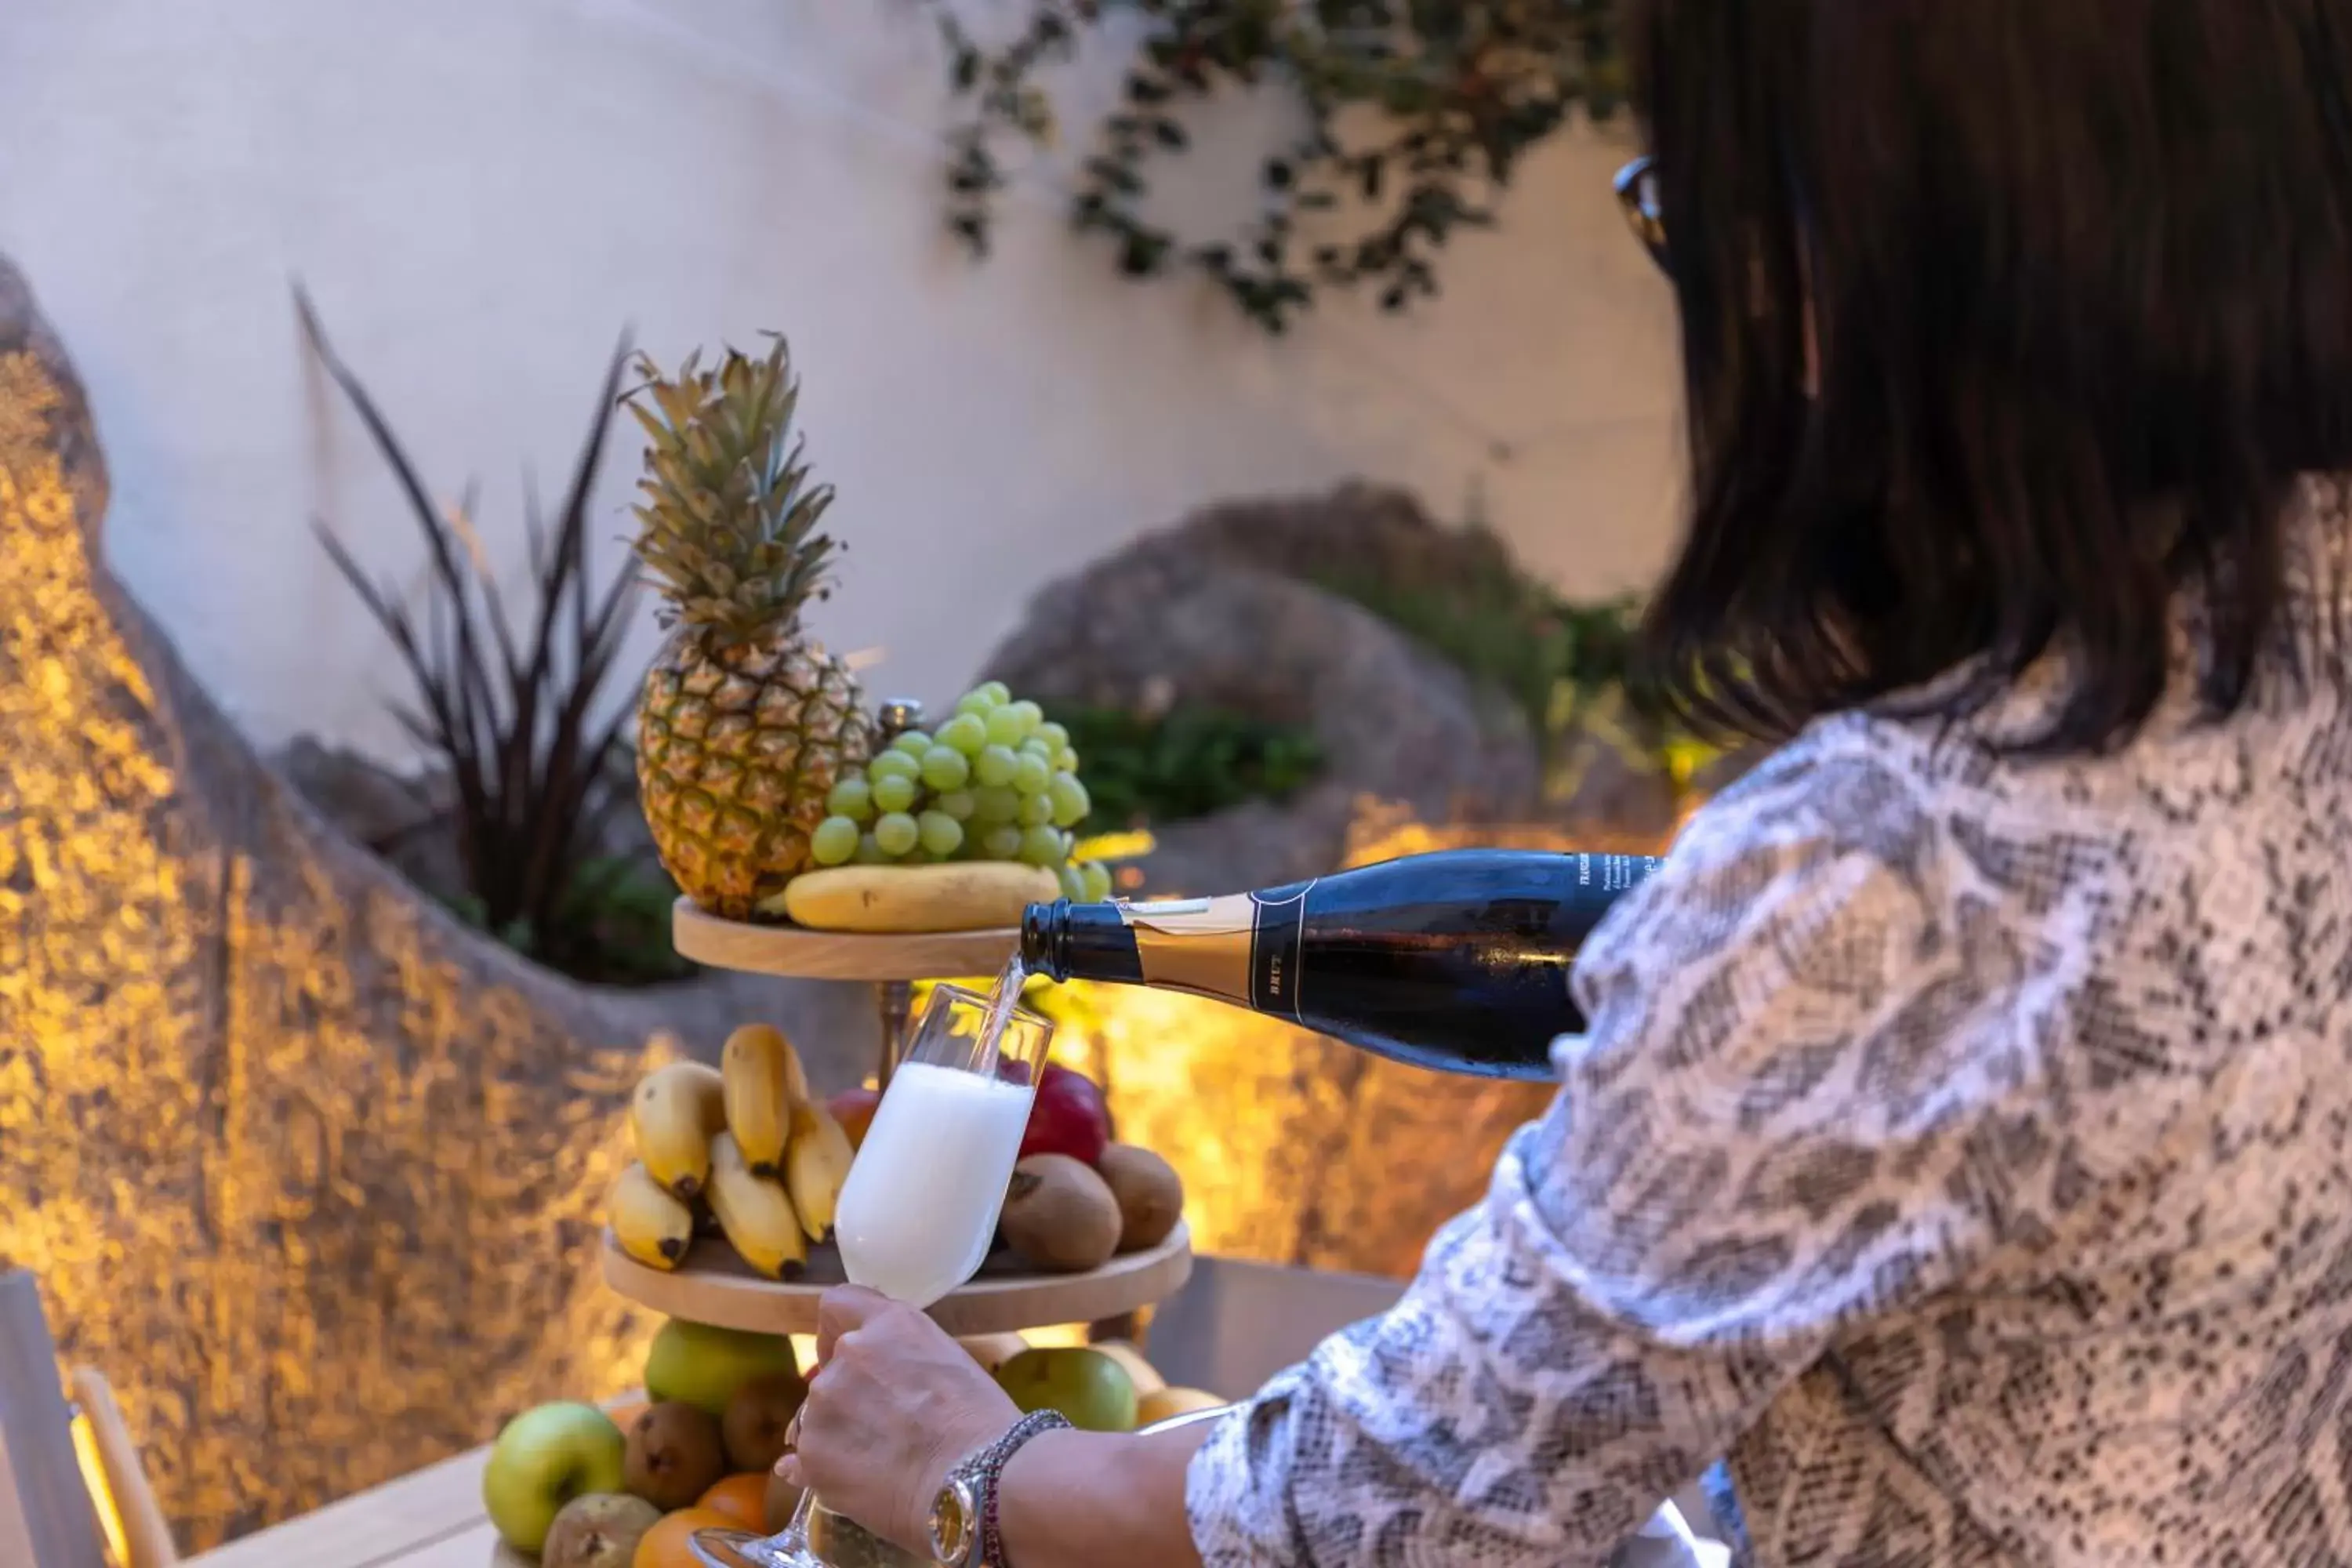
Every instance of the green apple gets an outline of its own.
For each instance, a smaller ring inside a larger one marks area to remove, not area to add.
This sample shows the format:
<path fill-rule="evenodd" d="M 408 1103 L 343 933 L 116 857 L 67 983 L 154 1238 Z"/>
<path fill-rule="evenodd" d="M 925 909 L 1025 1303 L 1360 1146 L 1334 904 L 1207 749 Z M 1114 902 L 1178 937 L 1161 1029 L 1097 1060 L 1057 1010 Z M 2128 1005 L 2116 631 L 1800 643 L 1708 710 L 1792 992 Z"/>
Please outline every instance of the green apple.
<path fill-rule="evenodd" d="M 798 1373 L 798 1360 L 788 1338 L 670 1320 L 656 1332 L 647 1360 L 643 1382 L 648 1399 L 655 1403 L 678 1401 L 696 1406 L 721 1420 L 737 1391 L 753 1380 L 776 1373 Z"/>
<path fill-rule="evenodd" d="M 1132 1377 L 1116 1357 L 1088 1347 L 1051 1347 L 1030 1349 L 1006 1361 L 994 1373 L 997 1382 L 1024 1413 L 1055 1410 L 1080 1429 L 1099 1432 L 1129 1432 L 1137 1426 L 1138 1396 Z"/>
<path fill-rule="evenodd" d="M 625 1443 L 621 1431 L 604 1412 L 587 1404 L 563 1402 L 541 1405 L 513 1418 L 500 1432 L 483 1472 L 482 1493 L 485 1507 L 501 1540 L 518 1552 L 537 1556 L 558 1513 L 576 1497 L 623 1491 Z"/>

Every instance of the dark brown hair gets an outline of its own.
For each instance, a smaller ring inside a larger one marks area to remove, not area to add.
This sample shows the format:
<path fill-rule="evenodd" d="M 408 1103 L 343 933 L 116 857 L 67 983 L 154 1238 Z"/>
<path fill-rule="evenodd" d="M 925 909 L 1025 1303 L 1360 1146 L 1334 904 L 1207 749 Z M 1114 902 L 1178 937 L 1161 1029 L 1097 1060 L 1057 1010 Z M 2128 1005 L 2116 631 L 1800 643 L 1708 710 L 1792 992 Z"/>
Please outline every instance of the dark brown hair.
<path fill-rule="evenodd" d="M 2281 608 L 2284 512 L 2298 472 L 2352 468 L 2352 0 L 1633 0 L 1628 18 L 1637 100 L 1655 163 L 1681 321 L 1694 482 L 1691 531 L 1650 614 L 1649 647 L 1671 698 L 1703 721 L 1768 735 L 1964 670 L 1937 704 L 1951 714 L 1978 708 L 2058 645 L 2073 684 L 2042 745 L 2095 751 L 2135 734 L 2171 679 L 2167 628 L 2184 589 L 2209 605 L 2196 677 L 2206 710 L 2226 715 L 2244 700 Z"/>

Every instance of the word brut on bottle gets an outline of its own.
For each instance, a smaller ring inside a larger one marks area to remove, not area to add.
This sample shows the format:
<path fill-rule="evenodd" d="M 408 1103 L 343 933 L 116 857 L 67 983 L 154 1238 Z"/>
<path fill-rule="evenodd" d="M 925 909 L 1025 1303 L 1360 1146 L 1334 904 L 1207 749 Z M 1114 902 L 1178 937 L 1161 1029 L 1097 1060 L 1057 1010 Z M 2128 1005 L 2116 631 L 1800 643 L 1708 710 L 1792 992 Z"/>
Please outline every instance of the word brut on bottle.
<path fill-rule="evenodd" d="M 1271 889 L 1202 900 L 1031 905 L 1023 922 L 1022 967 L 1052 979 L 1134 984 L 1209 996 L 1293 1022 L 1385 1057 L 1436 1070 L 1490 1077 L 1549 1079 L 1551 1041 L 1584 1026 L 1569 989 L 1570 970 L 1580 945 L 1618 898 L 1645 879 L 1660 862 L 1645 856 L 1466 849 L 1410 857 Z"/>

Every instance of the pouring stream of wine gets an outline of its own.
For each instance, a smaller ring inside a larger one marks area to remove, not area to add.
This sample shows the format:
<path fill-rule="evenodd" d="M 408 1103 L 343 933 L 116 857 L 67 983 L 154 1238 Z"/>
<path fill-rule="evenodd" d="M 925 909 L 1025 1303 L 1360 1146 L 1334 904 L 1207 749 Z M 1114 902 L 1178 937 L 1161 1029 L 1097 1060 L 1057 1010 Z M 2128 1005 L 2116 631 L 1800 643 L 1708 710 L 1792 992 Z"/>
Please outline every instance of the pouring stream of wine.
<path fill-rule="evenodd" d="M 988 1007 L 982 1025 L 983 1035 L 979 1044 L 980 1059 L 974 1063 L 975 1069 L 988 1076 L 994 1076 L 998 1069 L 1001 1043 L 1004 1031 L 1019 1005 L 1026 973 L 1021 954 L 1016 951 L 1007 961 L 990 994 Z"/>

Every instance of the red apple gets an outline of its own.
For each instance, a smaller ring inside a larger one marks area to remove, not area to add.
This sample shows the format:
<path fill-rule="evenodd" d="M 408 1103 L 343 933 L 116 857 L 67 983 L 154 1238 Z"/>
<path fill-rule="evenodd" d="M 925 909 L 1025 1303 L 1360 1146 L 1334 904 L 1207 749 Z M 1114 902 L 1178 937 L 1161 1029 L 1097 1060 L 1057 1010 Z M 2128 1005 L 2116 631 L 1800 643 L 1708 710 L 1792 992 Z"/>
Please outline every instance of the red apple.
<path fill-rule="evenodd" d="M 1041 1074 L 1019 1158 L 1046 1153 L 1067 1155 L 1091 1167 L 1097 1162 L 1110 1137 L 1110 1121 L 1101 1088 L 1080 1073 L 1054 1064 L 1047 1064 Z"/>
<path fill-rule="evenodd" d="M 835 1094 L 827 1100 L 826 1109 L 847 1134 L 854 1152 L 861 1146 L 881 1098 L 879 1090 L 861 1087 Z"/>

